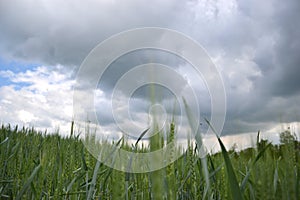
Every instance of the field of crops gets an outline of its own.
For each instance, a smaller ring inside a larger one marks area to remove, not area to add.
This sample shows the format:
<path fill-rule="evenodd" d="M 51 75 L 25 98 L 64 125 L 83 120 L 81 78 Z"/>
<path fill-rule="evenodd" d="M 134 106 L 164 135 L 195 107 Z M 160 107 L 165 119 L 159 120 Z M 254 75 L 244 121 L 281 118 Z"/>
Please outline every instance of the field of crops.
<path fill-rule="evenodd" d="M 39 133 L 32 129 L 4 126 L 0 127 L 0 199 L 243 199 L 300 199 L 300 153 L 299 144 L 291 134 L 284 135 L 281 145 L 273 145 L 263 140 L 258 140 L 255 148 L 246 149 L 240 152 L 227 151 L 222 147 L 222 152 L 199 159 L 194 145 L 190 145 L 182 157 L 165 168 L 153 172 L 136 174 L 126 173 L 109 168 L 99 162 L 87 151 L 79 138 L 75 136 L 62 137 L 58 134 L 49 134 Z M 222 146 L 222 141 L 218 140 Z"/>

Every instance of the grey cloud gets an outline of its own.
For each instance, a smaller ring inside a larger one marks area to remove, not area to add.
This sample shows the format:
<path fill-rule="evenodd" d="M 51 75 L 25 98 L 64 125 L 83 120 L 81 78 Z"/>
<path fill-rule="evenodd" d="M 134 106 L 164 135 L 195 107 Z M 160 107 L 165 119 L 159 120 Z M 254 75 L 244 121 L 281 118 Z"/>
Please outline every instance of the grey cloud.
<path fill-rule="evenodd" d="M 119 79 L 130 70 L 137 66 L 149 63 L 157 63 L 165 65 L 170 67 L 174 69 L 178 68 L 180 64 L 184 62 L 184 60 L 173 54 L 160 50 L 145 49 L 145 50 L 134 51 L 122 56 L 118 58 L 109 66 L 108 66 L 106 70 L 100 79 L 99 82 L 98 88 L 107 92 L 113 91 L 112 90 Z M 142 77 L 135 77 L 136 79 L 140 79 Z"/>
<path fill-rule="evenodd" d="M 136 1 L 132 0 L 124 2 L 99 1 L 92 1 L 84 2 L 78 1 L 66 1 L 62 3 L 61 1 L 41 2 L 42 1 L 20 2 L 13 1 L 5 2 L 1 1 L 0 12 L 0 24 L 2 28 L 0 32 L 2 44 L 0 50 L 1 54 L 10 57 L 17 59 L 32 60 L 47 64 L 79 65 L 91 49 L 99 43 L 113 34 L 132 28 L 148 26 L 160 26 L 167 27 L 174 21 L 180 20 L 185 10 L 186 4 L 179 5 L 176 1 L 152 1 L 150 5 L 148 1 Z"/>
<path fill-rule="evenodd" d="M 257 4 L 262 5 L 258 7 L 254 7 L 248 4 L 244 7 L 251 8 L 249 17 L 256 20 L 261 24 L 258 28 L 259 28 L 265 32 L 260 31 L 264 34 L 265 39 L 269 39 L 268 44 L 264 44 L 259 43 L 256 45 L 258 49 L 263 46 L 266 48 L 262 48 L 257 53 L 255 59 L 264 74 L 263 78 L 257 87 L 262 88 L 266 85 L 265 92 L 269 90 L 274 95 L 291 95 L 299 92 L 299 81 L 297 77 L 300 68 L 298 67 L 300 63 L 299 57 L 296 53 L 300 51 L 299 28 L 300 24 L 297 19 L 300 17 L 300 5 L 299 1 L 289 1 L 285 2 L 277 1 L 268 1 L 260 2 L 260 0 Z M 261 13 L 260 9 L 266 11 Z M 262 6 L 265 4 L 270 6 Z M 257 41 L 261 43 L 261 40 Z"/>
<path fill-rule="evenodd" d="M 282 2 L 278 0 L 254 1 L 199 1 L 191 1 L 184 3 L 169 0 L 165 1 L 135 1 L 89 1 L 83 4 L 79 1 L 66 2 L 56 1 L 45 2 L 35 1 L 33 3 L 9 1 L 0 3 L 0 27 L 0 49 L 1 57 L 6 57 L 10 59 L 20 59 L 50 65 L 59 64 L 78 67 L 83 60 L 95 45 L 112 35 L 127 29 L 148 26 L 156 26 L 176 29 L 192 37 L 207 49 L 208 53 L 216 60 L 223 77 L 227 95 L 227 119 L 224 129 L 225 134 L 255 131 L 279 122 L 282 115 L 283 122 L 300 121 L 298 108 L 300 87 L 300 61 L 299 57 L 300 47 L 300 23 L 300 2 L 296 0 L 290 0 Z M 123 56 L 115 61 L 105 73 L 98 86 L 105 94 L 108 101 L 113 88 L 120 77 L 134 66 L 150 62 L 155 62 L 172 66 L 177 70 L 185 72 L 188 77 L 192 77 L 190 71 L 182 66 L 185 62 L 165 52 L 156 52 L 148 50 L 141 52 L 133 52 Z M 210 116 L 210 99 L 207 90 L 200 88 L 195 91 L 204 100 L 200 106 L 204 116 Z M 133 110 L 138 113 L 145 109 L 145 98 L 146 90 L 140 90 L 135 95 L 136 101 Z M 103 123 L 109 125 L 113 120 L 104 109 L 98 112 L 103 116 Z M 203 83 L 192 86 L 202 87 Z"/>
<path fill-rule="evenodd" d="M 227 121 L 225 125 L 224 132 L 241 132 L 254 131 L 260 129 L 267 129 L 271 124 L 285 122 L 299 121 L 300 119 L 298 106 L 300 86 L 300 80 L 298 77 L 300 73 L 299 68 L 300 62 L 298 54 L 300 46 L 299 39 L 299 24 L 296 19 L 300 17 L 299 11 L 300 7 L 298 1 L 292 1 L 284 2 L 276 1 L 253 2 L 238 1 L 241 17 L 236 19 L 240 26 L 226 27 L 234 29 L 223 31 L 226 35 L 234 32 L 243 34 L 238 34 L 236 39 L 228 37 L 228 44 L 232 44 L 232 46 L 221 45 L 225 53 L 225 57 L 230 61 L 221 66 L 225 80 L 226 89 L 228 100 Z M 233 65 L 233 59 L 237 58 L 253 62 L 256 65 L 257 71 L 260 75 L 251 74 L 249 69 L 253 69 L 254 66 L 248 69 L 242 64 L 232 69 L 227 65 Z M 236 73 L 242 78 L 235 80 L 228 74 L 238 72 L 240 67 L 246 69 L 242 74 Z M 251 90 L 247 91 L 243 84 L 243 80 L 249 80 L 252 85 Z M 244 91 L 240 91 L 232 87 L 233 84 L 244 87 Z M 245 47 L 251 50 L 245 57 L 243 54 Z M 214 46 L 210 46 L 212 52 L 219 52 L 218 50 L 214 50 Z M 216 31 L 220 31 L 217 26 Z M 241 50 L 235 49 L 235 46 Z M 240 130 L 236 131 L 234 127 Z"/>

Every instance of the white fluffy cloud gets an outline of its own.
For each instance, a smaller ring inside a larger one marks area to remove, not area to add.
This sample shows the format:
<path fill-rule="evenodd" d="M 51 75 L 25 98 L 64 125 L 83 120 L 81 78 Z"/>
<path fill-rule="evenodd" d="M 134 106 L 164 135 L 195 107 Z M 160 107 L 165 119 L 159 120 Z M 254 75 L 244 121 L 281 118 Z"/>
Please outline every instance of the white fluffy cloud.
<path fill-rule="evenodd" d="M 60 71 L 61 66 L 53 67 L 52 68 L 42 66 L 32 70 L 28 70 L 24 72 L 15 73 L 11 71 L 0 71 L 0 76 L 6 77 L 10 80 L 10 84 L 5 86 L 0 87 L 0 108 L 1 112 L 0 121 L 3 123 L 19 124 L 21 126 L 33 126 L 41 130 L 49 129 L 53 131 L 58 127 L 63 130 L 62 133 L 66 133 L 70 126 L 72 120 L 73 110 L 72 97 L 74 80 L 72 80 L 70 74 L 62 74 Z"/>

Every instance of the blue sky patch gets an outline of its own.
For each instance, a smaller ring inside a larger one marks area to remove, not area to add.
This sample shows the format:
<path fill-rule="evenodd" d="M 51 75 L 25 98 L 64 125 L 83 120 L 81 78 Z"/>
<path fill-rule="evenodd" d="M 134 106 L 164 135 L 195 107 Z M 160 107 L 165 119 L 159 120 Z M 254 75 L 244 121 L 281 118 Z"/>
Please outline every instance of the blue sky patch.
<path fill-rule="evenodd" d="M 28 70 L 32 70 L 39 66 L 40 66 L 40 64 L 36 64 L 30 63 L 23 61 L 10 61 L 5 59 L 0 56 L 0 71 L 6 71 L 8 70 L 13 72 L 14 73 L 26 72 Z M 17 84 L 15 83 L 13 83 L 8 77 L 4 77 L 4 76 L 0 74 L 0 87 L 13 84 Z M 28 84 L 24 83 L 20 83 L 16 85 L 19 86 L 15 89 L 19 89 L 18 90 L 25 86 L 28 86 Z"/>
<path fill-rule="evenodd" d="M 24 72 L 27 70 L 33 69 L 41 65 L 37 63 L 31 63 L 23 61 L 15 61 L 7 60 L 0 56 L 0 71 L 7 70 L 9 70 L 15 73 Z"/>

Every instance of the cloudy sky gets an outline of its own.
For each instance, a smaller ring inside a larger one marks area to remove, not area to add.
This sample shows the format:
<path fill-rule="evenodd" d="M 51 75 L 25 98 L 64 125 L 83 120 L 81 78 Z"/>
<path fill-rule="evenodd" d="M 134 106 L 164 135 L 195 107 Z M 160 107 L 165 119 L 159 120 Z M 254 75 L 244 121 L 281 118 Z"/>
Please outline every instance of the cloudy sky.
<path fill-rule="evenodd" d="M 158 27 L 176 30 L 195 40 L 204 48 L 219 71 L 222 77 L 226 93 L 227 108 L 225 125 L 222 134 L 229 135 L 252 133 L 262 130 L 267 133 L 273 133 L 270 137 L 274 139 L 281 128 L 292 122 L 294 130 L 298 133 L 300 118 L 300 82 L 299 78 L 300 70 L 300 22 L 300 2 L 296 0 L 278 1 L 280 0 L 252 1 L 226 0 L 194 0 L 184 1 L 168 0 L 160 1 L 132 0 L 120 1 L 116 0 L 60 1 L 33 0 L 21 1 L 0 1 L 0 122 L 33 126 L 43 129 L 55 130 L 59 127 L 62 132 L 68 132 L 73 115 L 73 92 L 77 73 L 84 59 L 94 47 L 111 36 L 130 29 L 148 27 Z M 111 134 L 114 119 L 111 110 L 111 95 L 114 87 L 119 78 L 134 66 L 153 62 L 171 66 L 191 84 L 202 99 L 200 107 L 203 116 L 210 116 L 209 94 L 202 80 L 196 80 L 188 64 L 176 56 L 160 51 L 145 50 L 131 53 L 116 60 L 105 73 L 95 93 L 96 97 L 95 104 L 97 115 L 101 122 L 101 128 L 104 133 Z M 149 110 L 148 95 L 149 87 L 145 86 L 134 93 L 129 103 L 131 118 L 143 127 L 141 118 L 146 120 Z M 159 95 L 161 104 L 172 110 L 172 93 L 166 88 L 157 87 L 156 91 Z M 123 123 L 129 126 L 133 120 L 124 119 Z M 173 81 L 179 88 L 182 84 L 178 79 Z"/>

